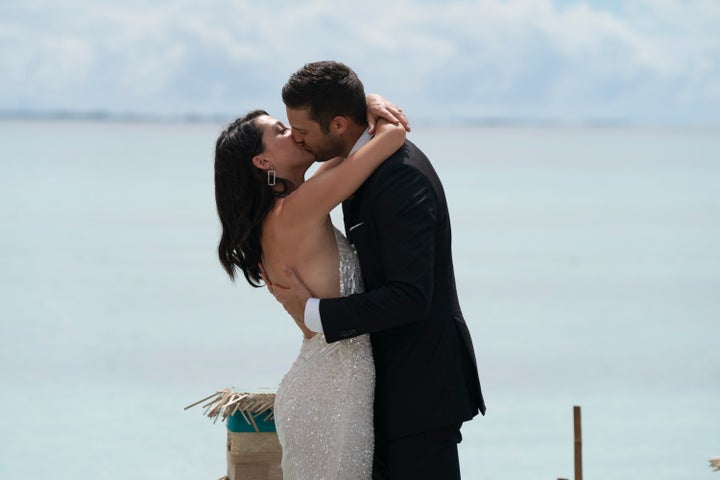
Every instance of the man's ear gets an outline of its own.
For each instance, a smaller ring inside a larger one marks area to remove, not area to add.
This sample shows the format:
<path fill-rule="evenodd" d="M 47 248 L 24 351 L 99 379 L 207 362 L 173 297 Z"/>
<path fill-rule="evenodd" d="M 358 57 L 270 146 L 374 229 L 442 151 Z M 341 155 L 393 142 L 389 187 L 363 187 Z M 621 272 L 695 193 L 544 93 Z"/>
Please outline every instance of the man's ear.
<path fill-rule="evenodd" d="M 347 130 L 348 124 L 348 120 L 345 116 L 338 115 L 333 118 L 330 123 L 330 132 L 338 135 L 343 134 Z"/>

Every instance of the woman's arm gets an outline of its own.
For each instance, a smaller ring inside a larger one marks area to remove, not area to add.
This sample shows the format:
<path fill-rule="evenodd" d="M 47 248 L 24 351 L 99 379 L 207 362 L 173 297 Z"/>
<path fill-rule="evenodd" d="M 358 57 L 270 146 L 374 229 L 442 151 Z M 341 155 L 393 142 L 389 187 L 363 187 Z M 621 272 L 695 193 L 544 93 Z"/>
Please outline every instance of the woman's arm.
<path fill-rule="evenodd" d="M 322 162 L 320 166 L 313 175 L 314 176 L 318 175 L 325 171 L 333 168 L 340 164 L 345 159 L 342 157 L 335 157 L 325 162 Z"/>
<path fill-rule="evenodd" d="M 403 112 L 403 110 L 385 98 L 378 94 L 369 94 L 366 96 L 367 112 L 367 118 L 370 135 L 374 134 L 375 130 L 375 126 L 379 120 L 383 119 L 394 125 L 402 125 L 408 133 L 411 129 L 407 118 Z M 323 162 L 313 175 L 316 175 L 328 169 L 333 168 L 341 163 L 343 159 L 337 156 L 336 158 Z"/>
<path fill-rule="evenodd" d="M 283 210 L 288 222 L 297 223 L 304 222 L 310 219 L 323 219 L 334 208 L 350 196 L 373 172 L 381 163 L 401 147 L 405 141 L 406 133 L 405 128 L 401 125 L 395 125 L 382 120 L 377 123 L 375 136 L 364 146 L 333 168 L 319 172 L 301 185 L 284 200 Z"/>

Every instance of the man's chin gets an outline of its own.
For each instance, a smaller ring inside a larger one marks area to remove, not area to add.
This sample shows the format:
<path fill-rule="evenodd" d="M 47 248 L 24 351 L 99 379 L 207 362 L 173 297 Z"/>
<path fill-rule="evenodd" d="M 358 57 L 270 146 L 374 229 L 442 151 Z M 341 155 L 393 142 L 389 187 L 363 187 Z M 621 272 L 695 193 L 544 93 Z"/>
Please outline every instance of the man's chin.
<path fill-rule="evenodd" d="M 306 148 L 304 150 L 310 155 L 312 156 L 315 162 L 321 162 L 326 161 L 321 159 L 320 155 L 319 155 L 313 151 Z"/>
<path fill-rule="evenodd" d="M 312 152 L 316 162 L 323 163 L 334 157 L 330 156 L 329 156 L 321 152 L 319 153 Z"/>

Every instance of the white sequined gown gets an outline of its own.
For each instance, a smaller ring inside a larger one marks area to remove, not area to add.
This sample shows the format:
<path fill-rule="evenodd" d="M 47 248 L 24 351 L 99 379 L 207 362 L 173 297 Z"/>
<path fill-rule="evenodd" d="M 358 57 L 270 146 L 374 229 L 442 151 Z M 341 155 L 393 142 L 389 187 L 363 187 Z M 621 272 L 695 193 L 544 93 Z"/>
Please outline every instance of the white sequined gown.
<path fill-rule="evenodd" d="M 275 421 L 282 450 L 283 480 L 369 480 L 371 476 L 373 453 L 373 400 L 375 375 L 369 336 L 365 335 L 328 344 L 321 333 L 310 339 L 304 339 L 299 356 L 281 382 L 277 392 L 274 409 Z M 341 294 L 345 296 L 362 292 L 362 281 L 357 257 L 347 239 L 335 228 L 335 234 L 339 250 Z"/>

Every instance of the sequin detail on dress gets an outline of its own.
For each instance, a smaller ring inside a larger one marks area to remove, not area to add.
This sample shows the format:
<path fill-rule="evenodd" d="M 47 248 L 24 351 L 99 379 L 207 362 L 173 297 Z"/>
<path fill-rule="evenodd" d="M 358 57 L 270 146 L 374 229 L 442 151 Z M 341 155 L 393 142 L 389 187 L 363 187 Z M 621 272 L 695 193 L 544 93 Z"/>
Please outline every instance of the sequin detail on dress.
<path fill-rule="evenodd" d="M 299 356 L 281 382 L 276 396 L 274 412 L 278 435 L 283 451 L 282 460 L 283 480 L 370 480 L 373 457 L 373 419 L 374 367 L 369 336 L 365 335 L 328 344 L 321 333 L 310 339 L 304 339 Z M 340 288 L 342 297 L 362 292 L 362 279 L 357 256 L 348 241 L 338 230 L 334 229 L 339 252 Z"/>

